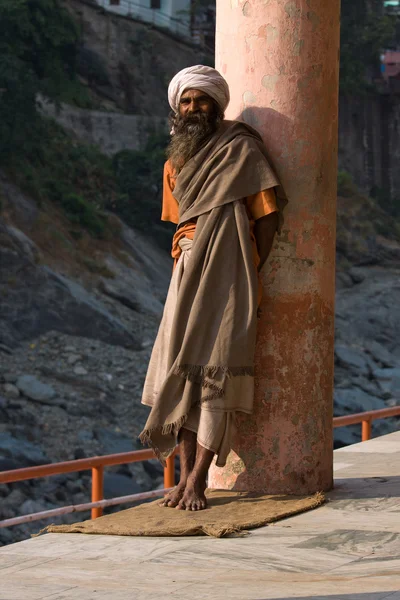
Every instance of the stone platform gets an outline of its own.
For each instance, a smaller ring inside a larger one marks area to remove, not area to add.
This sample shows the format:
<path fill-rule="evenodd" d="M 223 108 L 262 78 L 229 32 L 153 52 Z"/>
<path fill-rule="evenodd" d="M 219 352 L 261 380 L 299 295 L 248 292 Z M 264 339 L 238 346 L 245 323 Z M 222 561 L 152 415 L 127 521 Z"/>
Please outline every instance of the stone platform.
<path fill-rule="evenodd" d="M 339 600 L 400 600 L 400 431 L 379 438 L 335 451 L 335 490 L 329 494 L 329 502 L 319 509 L 293 517 L 254 531 L 244 537 L 213 539 L 204 537 L 182 538 L 137 538 L 72 534 L 50 534 L 0 548 L 0 600 L 145 600 L 171 598 L 189 600 L 254 600 L 306 598 Z"/>

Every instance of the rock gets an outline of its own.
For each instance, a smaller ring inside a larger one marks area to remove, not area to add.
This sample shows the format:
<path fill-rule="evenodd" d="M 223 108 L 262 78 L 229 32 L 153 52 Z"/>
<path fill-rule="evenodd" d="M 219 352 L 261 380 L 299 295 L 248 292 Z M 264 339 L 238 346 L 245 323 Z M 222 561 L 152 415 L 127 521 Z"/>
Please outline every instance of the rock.
<path fill-rule="evenodd" d="M 103 293 L 112 298 L 116 300 L 125 306 L 137 312 L 141 312 L 141 306 L 139 302 L 125 292 L 120 290 L 118 286 L 109 282 L 103 278 L 98 285 L 98 289 Z"/>
<path fill-rule="evenodd" d="M 400 361 L 400 306 L 399 297 L 400 291 L 399 270 L 390 268 L 371 267 L 365 270 L 369 272 L 364 281 L 350 289 L 337 290 L 335 314 L 340 317 L 336 319 L 336 331 L 341 340 L 349 340 L 360 343 L 363 347 L 368 348 L 372 342 L 377 342 L 386 348 L 396 362 Z"/>
<path fill-rule="evenodd" d="M 360 268 L 354 267 L 352 267 L 348 272 L 349 275 L 354 284 L 358 284 L 364 281 L 365 277 L 366 277 L 365 270 Z"/>
<path fill-rule="evenodd" d="M 57 506 L 53 506 L 49 507 L 45 502 L 39 500 L 27 499 L 23 503 L 20 507 L 19 512 L 21 515 L 25 515 L 44 511 Z"/>
<path fill-rule="evenodd" d="M 77 434 L 77 438 L 79 442 L 85 443 L 89 442 L 93 440 L 93 432 L 90 430 L 80 430 Z"/>
<path fill-rule="evenodd" d="M 140 493 L 142 490 L 139 485 L 132 480 L 132 479 L 125 476 L 114 473 L 105 473 L 104 480 L 104 498 L 110 498 L 128 495 L 133 494 Z"/>
<path fill-rule="evenodd" d="M 12 530 L 12 528 L 2 528 L 0 531 L 0 545 L 7 545 L 16 541 L 14 535 L 15 537 L 15 534 Z"/>
<path fill-rule="evenodd" d="M 37 262 L 40 255 L 39 251 L 35 243 L 20 230 L 14 227 L 6 226 L 7 232 L 21 249 L 21 250 L 27 257 L 31 262 Z"/>
<path fill-rule="evenodd" d="M 134 445 L 132 439 L 121 433 L 112 429 L 100 428 L 96 428 L 94 431 L 94 436 L 100 443 L 103 453 L 110 454 L 129 452 L 133 451 L 137 449 Z"/>
<path fill-rule="evenodd" d="M 100 376 L 103 380 L 107 382 L 111 382 L 113 378 L 113 375 L 109 373 L 101 373 Z"/>
<path fill-rule="evenodd" d="M 13 506 L 18 510 L 21 505 L 25 500 L 26 499 L 24 494 L 22 490 L 17 488 L 12 490 L 7 497 L 6 501 L 8 505 Z"/>
<path fill-rule="evenodd" d="M 39 446 L 24 439 L 14 437 L 8 432 L 2 432 L 0 436 L 0 457 L 2 454 L 5 459 L 10 459 L 16 463 L 20 467 L 34 466 L 35 465 L 46 464 L 50 462 Z"/>
<path fill-rule="evenodd" d="M 18 387 L 17 387 L 11 383 L 7 383 L 3 385 L 3 390 L 7 397 L 14 399 L 19 398 L 20 394 Z"/>
<path fill-rule="evenodd" d="M 72 354 L 68 356 L 67 361 L 68 364 L 72 365 L 81 360 L 82 360 L 82 355 Z"/>
<path fill-rule="evenodd" d="M 33 199 L 22 192 L 21 189 L 9 181 L 4 172 L 0 170 L 0 194 L 5 201 L 10 205 L 18 223 L 22 223 L 23 227 L 28 229 L 32 228 L 39 214 L 37 203 Z"/>
<path fill-rule="evenodd" d="M 74 367 L 74 373 L 77 375 L 87 375 L 88 373 L 87 369 L 86 369 L 82 366 L 78 365 Z"/>
<path fill-rule="evenodd" d="M 6 484 L 0 483 L 0 497 L 9 497 L 10 495 L 10 489 L 8 485 Z"/>
<path fill-rule="evenodd" d="M 359 388 L 334 390 L 334 415 L 339 416 L 386 408 L 387 404 L 381 399 L 370 395 Z M 334 448 L 338 448 L 352 444 L 357 443 L 361 441 L 361 423 L 358 425 L 334 428 Z M 374 421 L 372 427 L 372 436 L 375 437 L 380 435 L 384 435 L 393 431 L 393 424 L 386 419 Z"/>
<path fill-rule="evenodd" d="M 333 432 L 334 440 L 334 449 L 336 449 L 356 443 L 361 442 L 361 425 L 353 425 L 355 426 L 350 426 L 334 428 Z"/>
<path fill-rule="evenodd" d="M 388 396 L 385 394 L 383 394 L 381 389 L 375 381 L 371 381 L 366 378 L 362 376 L 358 376 L 351 379 L 350 385 L 346 387 L 357 387 L 364 391 L 368 394 L 374 397 L 377 397 L 385 400 Z"/>
<path fill-rule="evenodd" d="M 354 284 L 353 280 L 352 279 L 349 274 L 343 271 L 339 271 L 337 272 L 336 273 L 336 288 L 351 288 Z"/>
<path fill-rule="evenodd" d="M 70 494 L 75 495 L 84 491 L 84 487 L 83 483 L 81 479 L 79 479 L 75 481 L 68 480 L 66 484 L 66 488 Z"/>
<path fill-rule="evenodd" d="M 382 399 L 370 395 L 362 390 L 357 388 L 351 389 L 343 389 L 335 390 L 334 395 L 334 416 L 340 416 L 348 414 L 368 411 L 386 408 L 386 405 Z"/>
<path fill-rule="evenodd" d="M 390 398 L 386 401 L 386 405 L 389 407 L 391 407 L 400 406 L 400 397 L 396 397 L 398 398 Z"/>
<path fill-rule="evenodd" d="M 17 381 L 18 377 L 17 375 L 10 373 L 6 373 L 2 375 L 2 377 L 3 381 L 7 383 L 13 383 L 13 384 Z"/>
<path fill-rule="evenodd" d="M 164 474 L 164 470 L 161 464 L 158 460 L 154 459 L 152 460 L 145 461 L 143 462 L 144 470 L 153 478 L 151 479 L 156 479 Z"/>
<path fill-rule="evenodd" d="M 82 448 L 79 447 L 75 449 L 74 454 L 74 460 L 77 460 L 82 459 L 87 457 L 83 448 Z"/>
<path fill-rule="evenodd" d="M 12 355 L 13 352 L 11 348 L 8 346 L 2 343 L 0 343 L 0 351 L 6 353 L 4 354 Z"/>
<path fill-rule="evenodd" d="M 140 313 L 150 313 L 160 317 L 163 310 L 163 303 L 155 297 L 153 288 L 149 281 L 139 272 L 120 263 L 114 257 L 110 256 L 106 260 L 106 264 L 116 275 L 112 282 L 103 278 L 99 283 L 99 290 L 103 293 L 131 309 Z"/>
<path fill-rule="evenodd" d="M 378 385 L 382 391 L 388 395 L 388 397 L 400 397 L 400 368 L 393 368 L 391 369 L 377 369 L 373 371 L 373 376 L 377 381 Z"/>
<path fill-rule="evenodd" d="M 34 375 L 23 375 L 18 378 L 16 384 L 17 388 L 28 398 L 35 401 L 42 402 L 48 402 L 54 399 L 56 395 L 55 391 L 50 385 L 43 383 L 37 379 Z"/>
<path fill-rule="evenodd" d="M 363 375 L 369 375 L 369 369 L 368 360 L 365 356 L 362 351 L 353 347 L 349 347 L 342 344 L 335 344 L 335 355 L 338 362 L 342 366 L 349 369 L 353 372 L 362 374 Z"/>
<path fill-rule="evenodd" d="M 154 340 L 145 340 L 142 342 L 142 346 L 144 349 L 152 347 L 154 343 Z"/>
<path fill-rule="evenodd" d="M 366 352 L 371 355 L 374 361 L 381 364 L 382 367 L 390 368 L 396 366 L 396 361 L 393 355 L 381 344 L 373 340 L 367 342 L 366 347 Z"/>
<path fill-rule="evenodd" d="M 12 459 L 8 458 L 2 458 L 0 454 L 0 471 L 4 471 L 13 470 L 20 468 L 21 466 L 18 462 Z"/>
<path fill-rule="evenodd" d="M 0 338 L 7 347 L 14 348 L 22 341 L 32 339 L 51 330 L 102 340 L 113 345 L 119 345 L 136 350 L 141 348 L 140 342 L 120 320 L 112 315 L 109 311 L 78 283 L 71 280 L 32 260 L 23 245 L 17 243 L 5 226 L 0 224 L 0 283 L 3 287 L 2 298 L 2 310 L 0 320 Z"/>

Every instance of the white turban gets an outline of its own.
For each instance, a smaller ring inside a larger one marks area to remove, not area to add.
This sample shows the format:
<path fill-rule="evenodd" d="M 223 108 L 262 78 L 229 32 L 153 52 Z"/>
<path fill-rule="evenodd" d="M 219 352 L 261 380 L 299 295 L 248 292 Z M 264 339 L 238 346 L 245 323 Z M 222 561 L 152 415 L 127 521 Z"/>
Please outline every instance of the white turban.
<path fill-rule="evenodd" d="M 168 90 L 168 97 L 169 103 L 173 111 L 178 113 L 180 100 L 183 92 L 188 89 L 194 89 L 201 90 L 215 100 L 224 113 L 230 99 L 229 88 L 226 81 L 218 71 L 211 67 L 200 65 L 190 67 L 186 68 L 177 73 L 170 82 Z"/>

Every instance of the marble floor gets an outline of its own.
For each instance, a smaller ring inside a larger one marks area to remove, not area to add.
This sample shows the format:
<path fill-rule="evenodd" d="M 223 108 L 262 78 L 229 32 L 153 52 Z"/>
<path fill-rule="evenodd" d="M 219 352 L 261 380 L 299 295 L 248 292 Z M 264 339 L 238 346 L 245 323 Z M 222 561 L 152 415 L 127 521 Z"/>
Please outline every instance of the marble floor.
<path fill-rule="evenodd" d="M 265 600 L 269 599 L 360 600 L 400 600 L 400 431 L 373 440 L 335 451 L 335 489 L 329 495 L 329 502 L 320 508 L 253 531 L 243 537 L 215 539 L 205 537 L 181 538 L 137 538 L 72 534 L 49 534 L 0 548 L 0 600 L 148 600 L 172 597 L 178 600 Z"/>

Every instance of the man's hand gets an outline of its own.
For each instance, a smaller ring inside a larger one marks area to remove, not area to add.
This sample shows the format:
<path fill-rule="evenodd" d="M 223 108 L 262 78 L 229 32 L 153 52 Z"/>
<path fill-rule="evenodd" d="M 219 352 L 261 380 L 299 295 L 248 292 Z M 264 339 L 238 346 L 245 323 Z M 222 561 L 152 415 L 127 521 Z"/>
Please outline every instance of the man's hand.
<path fill-rule="evenodd" d="M 278 214 L 276 211 L 256 220 L 254 230 L 258 252 L 260 259 L 260 263 L 257 269 L 260 271 L 269 255 L 272 247 L 274 237 L 278 224 Z"/>

